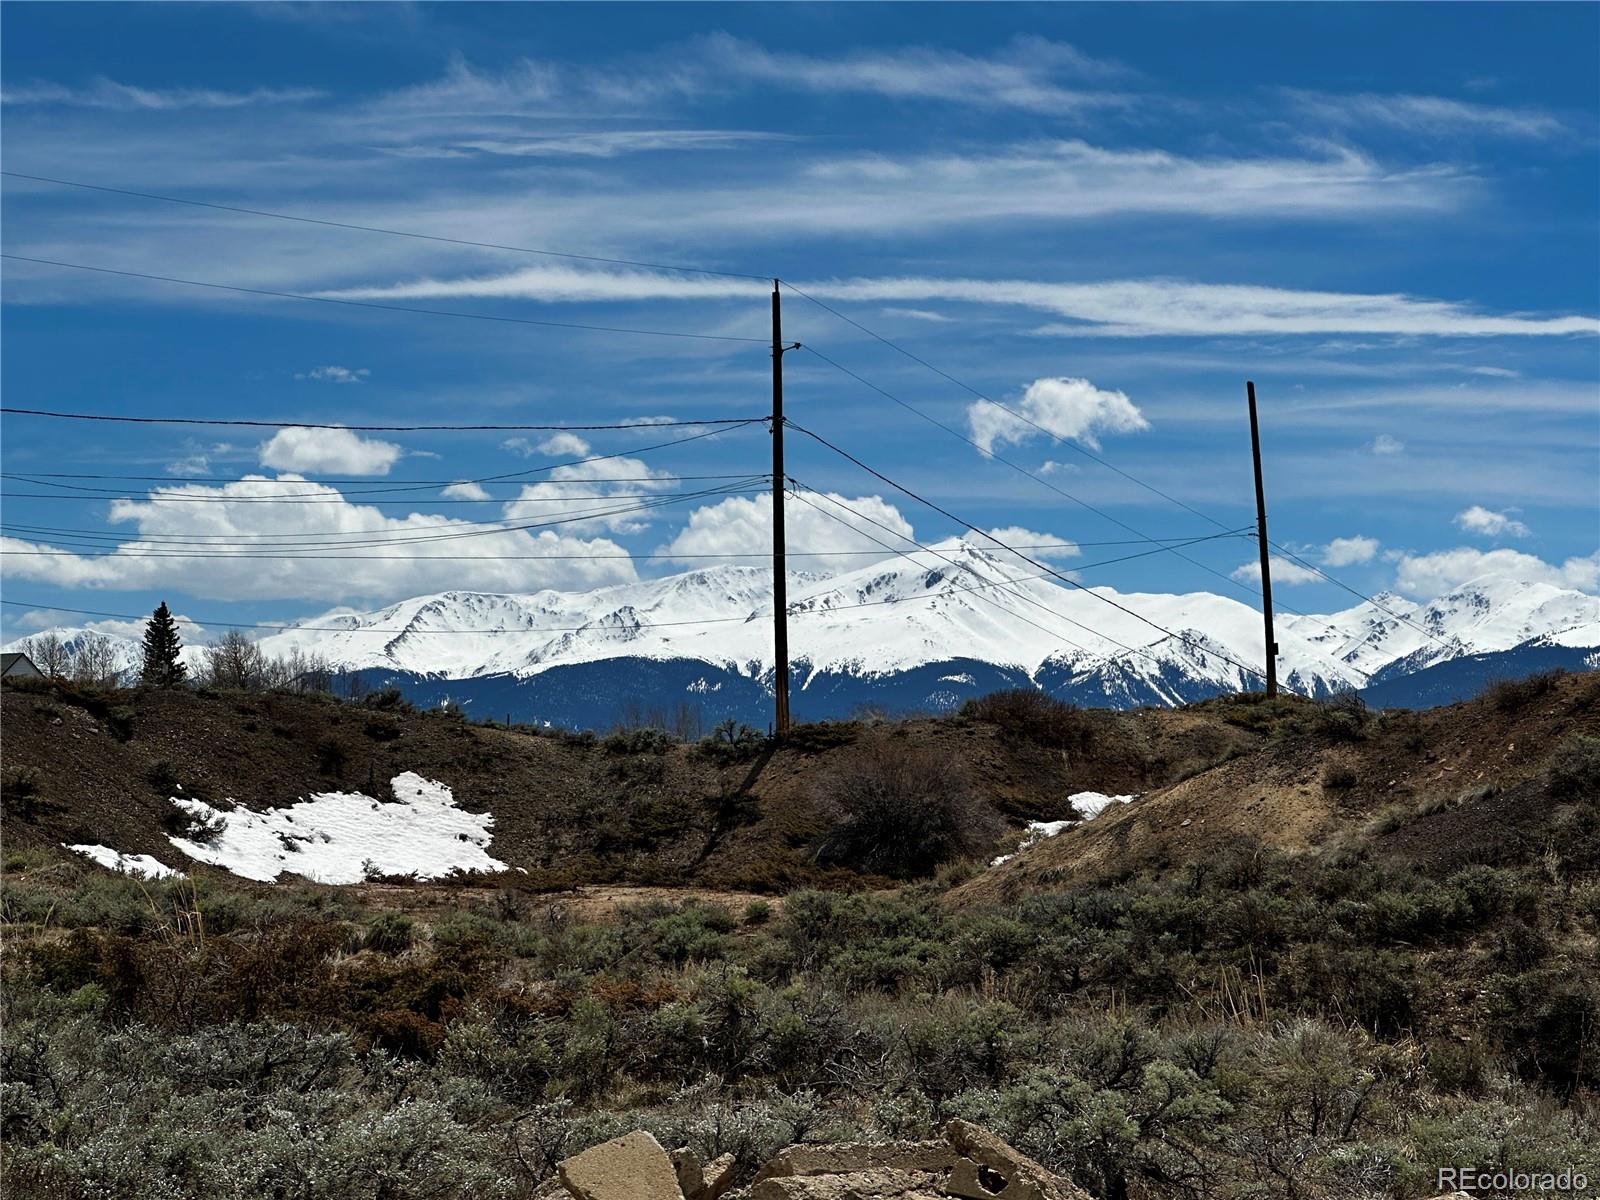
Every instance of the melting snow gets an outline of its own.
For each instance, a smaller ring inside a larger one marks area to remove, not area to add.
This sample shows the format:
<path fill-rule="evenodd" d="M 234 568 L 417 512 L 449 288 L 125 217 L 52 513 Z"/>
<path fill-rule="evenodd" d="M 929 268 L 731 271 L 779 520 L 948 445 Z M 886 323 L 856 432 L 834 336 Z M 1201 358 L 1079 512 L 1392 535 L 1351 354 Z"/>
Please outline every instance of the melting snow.
<path fill-rule="evenodd" d="M 1030 822 L 1027 827 L 1023 839 L 1014 853 L 1000 856 L 992 860 L 991 866 L 999 866 L 1042 840 L 1055 837 L 1063 831 L 1079 824 L 1078 820 L 1056 820 L 1058 821 Z M 1075 810 L 1082 814 L 1085 821 L 1093 819 L 1111 805 L 1127 803 L 1135 799 L 1134 795 L 1112 796 L 1097 792 L 1088 791 L 1073 794 L 1068 798 Z"/>
<path fill-rule="evenodd" d="M 408 771 L 392 779 L 395 802 L 386 804 L 355 791 L 319 793 L 285 808 L 256 812 L 240 808 L 225 812 L 200 801 L 174 797 L 171 802 L 193 817 L 209 823 L 223 822 L 220 833 L 205 843 L 170 837 L 175 846 L 196 860 L 220 866 L 239 876 L 271 882 L 287 871 L 321 883 L 349 884 L 377 875 L 405 875 L 423 879 L 439 878 L 455 871 L 500 871 L 507 865 L 488 855 L 493 815 L 469 813 L 457 808 L 450 788 Z"/>
<path fill-rule="evenodd" d="M 183 877 L 183 873 L 148 855 L 127 855 L 103 845 L 93 844 L 76 844 L 65 847 L 84 856 L 109 869 L 123 873 L 154 878 Z"/>

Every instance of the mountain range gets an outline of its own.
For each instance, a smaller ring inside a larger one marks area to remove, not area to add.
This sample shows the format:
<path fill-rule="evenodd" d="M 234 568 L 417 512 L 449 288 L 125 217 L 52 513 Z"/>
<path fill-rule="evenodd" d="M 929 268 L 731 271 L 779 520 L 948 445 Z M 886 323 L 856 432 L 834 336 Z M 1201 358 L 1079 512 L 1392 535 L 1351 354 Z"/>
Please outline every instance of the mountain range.
<path fill-rule="evenodd" d="M 1027 564 L 958 540 L 922 553 L 829 576 L 794 576 L 789 587 L 791 690 L 796 720 L 837 718 L 867 705 L 890 712 L 950 709 L 969 697 L 1004 688 L 1033 687 L 1077 704 L 1120 708 L 1177 704 L 1262 685 L 1261 620 L 1255 608 L 1213 593 L 1160 594 L 1068 587 Z M 719 566 L 591 591 L 502 594 L 454 591 L 404 600 L 372 611 L 322 616 L 262 638 L 264 652 L 319 654 L 368 686 L 398 686 L 418 703 L 455 702 L 477 716 L 604 729 L 626 708 L 662 712 L 687 703 L 708 723 L 731 717 L 763 728 L 769 719 L 773 671 L 770 575 L 764 567 Z M 1279 678 L 1285 688 L 1311 697 L 1356 690 L 1385 705 L 1433 704 L 1460 698 L 1490 680 L 1560 665 L 1577 670 L 1600 665 L 1600 598 L 1552 586 L 1492 577 L 1468 583 L 1425 604 L 1387 593 L 1329 615 L 1279 615 Z M 137 660 L 138 642 L 117 637 L 116 652 L 130 669 Z M 58 629 L 70 645 L 82 630 Z"/>

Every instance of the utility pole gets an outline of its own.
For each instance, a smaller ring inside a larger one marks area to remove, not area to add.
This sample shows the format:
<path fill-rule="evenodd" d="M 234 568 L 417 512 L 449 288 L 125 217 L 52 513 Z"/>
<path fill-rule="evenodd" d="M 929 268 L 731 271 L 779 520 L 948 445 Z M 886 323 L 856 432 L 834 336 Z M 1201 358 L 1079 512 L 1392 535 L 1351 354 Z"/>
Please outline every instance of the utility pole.
<path fill-rule="evenodd" d="M 775 691 L 774 736 L 783 737 L 790 728 L 788 631 L 787 624 L 786 554 L 784 498 L 786 481 L 783 444 L 784 417 L 783 408 L 783 355 L 786 348 L 782 342 L 781 319 L 780 280 L 774 278 L 771 300 L 772 330 L 772 412 L 771 416 L 773 511 L 773 575 Z"/>
<path fill-rule="evenodd" d="M 1266 696 L 1271 699 L 1277 695 L 1277 674 L 1276 659 L 1278 651 L 1274 630 L 1268 535 L 1255 388 L 1253 381 L 1246 381 L 1250 424 L 1257 513 L 1257 528 L 1261 575 L 1265 644 Z"/>

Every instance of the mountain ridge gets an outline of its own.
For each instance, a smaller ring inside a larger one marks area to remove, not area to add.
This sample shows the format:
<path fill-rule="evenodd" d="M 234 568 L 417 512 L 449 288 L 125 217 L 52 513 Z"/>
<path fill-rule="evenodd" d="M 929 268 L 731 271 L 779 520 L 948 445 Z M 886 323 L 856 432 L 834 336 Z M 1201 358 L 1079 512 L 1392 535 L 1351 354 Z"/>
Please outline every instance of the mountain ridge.
<path fill-rule="evenodd" d="M 816 718 L 847 715 L 837 704 L 936 709 L 959 704 L 979 682 L 1033 686 L 1078 703 L 1104 707 L 1167 706 L 1262 686 L 1260 613 L 1242 602 L 1207 592 L 1173 594 L 1062 586 L 982 548 L 958 541 L 829 576 L 797 575 L 790 580 L 791 691 Z M 608 691 L 616 705 L 638 697 L 627 677 L 646 663 L 677 666 L 647 671 L 678 693 L 651 701 L 706 700 L 721 689 L 745 697 L 735 716 L 772 691 L 771 606 L 766 568 L 722 565 L 584 592 L 491 593 L 451 590 L 409 598 L 366 612 L 334 612 L 261 638 L 263 652 L 318 654 L 346 673 L 470 703 L 557 721 L 573 719 L 555 699 L 566 686 L 595 698 L 581 706 L 590 719 Z M 1314 697 L 1384 685 L 1386 696 L 1404 695 L 1396 682 L 1453 660 L 1558 646 L 1579 653 L 1600 647 L 1600 598 L 1547 585 L 1486 576 L 1424 603 L 1385 593 L 1337 613 L 1279 618 L 1279 676 L 1286 689 Z M 137 641 L 113 637 L 121 667 L 137 663 Z M 86 631 L 69 627 L 55 631 L 70 642 Z M 1510 661 L 1481 670 L 1516 670 Z"/>

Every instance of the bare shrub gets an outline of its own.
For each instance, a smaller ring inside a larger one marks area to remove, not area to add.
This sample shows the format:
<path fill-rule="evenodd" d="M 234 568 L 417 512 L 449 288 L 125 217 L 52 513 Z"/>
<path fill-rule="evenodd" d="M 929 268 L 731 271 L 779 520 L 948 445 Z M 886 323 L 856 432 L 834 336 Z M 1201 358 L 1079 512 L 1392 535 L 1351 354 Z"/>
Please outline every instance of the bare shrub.
<path fill-rule="evenodd" d="M 1093 729 L 1085 715 L 1075 706 L 1032 689 L 1014 689 L 967 700 L 959 711 L 963 718 L 994 723 L 1005 733 L 1040 745 L 1079 750 L 1086 748 L 1093 736 Z"/>
<path fill-rule="evenodd" d="M 1516 712 L 1537 699 L 1552 692 L 1566 672 L 1560 668 L 1517 679 L 1502 679 L 1491 682 L 1483 689 L 1482 696 L 1501 712 Z"/>
<path fill-rule="evenodd" d="M 1561 742 L 1552 755 L 1549 771 L 1550 789 L 1558 795 L 1575 798 L 1600 798 L 1600 738 L 1575 734 Z"/>
<path fill-rule="evenodd" d="M 988 803 L 979 796 L 960 763 L 929 749 L 888 743 L 870 749 L 832 771 L 822 782 L 822 798 L 842 809 L 843 817 L 823 839 L 816 854 L 819 862 L 900 878 L 927 876 L 943 863 L 979 852 L 1003 830 L 1002 821 Z"/>

